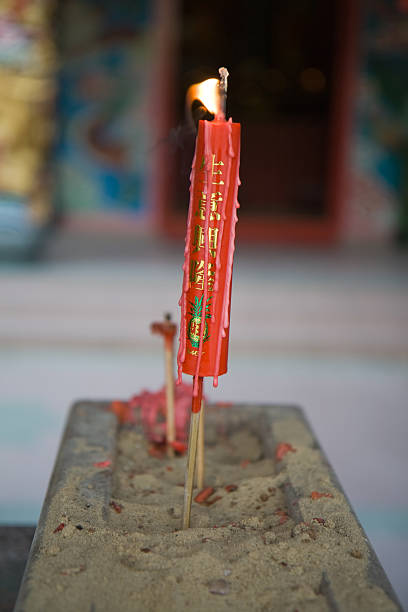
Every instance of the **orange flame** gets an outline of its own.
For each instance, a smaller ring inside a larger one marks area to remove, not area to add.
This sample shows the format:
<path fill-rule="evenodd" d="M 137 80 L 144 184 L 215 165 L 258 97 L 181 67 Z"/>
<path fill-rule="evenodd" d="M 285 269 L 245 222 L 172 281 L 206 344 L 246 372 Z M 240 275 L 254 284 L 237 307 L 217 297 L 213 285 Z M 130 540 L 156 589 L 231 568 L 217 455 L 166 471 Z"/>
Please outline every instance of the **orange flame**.
<path fill-rule="evenodd" d="M 221 102 L 219 92 L 219 80 L 215 78 L 210 78 L 200 83 L 194 84 L 189 87 L 186 97 L 187 108 L 191 107 L 192 102 L 196 99 L 199 99 L 211 113 L 218 115 L 222 113 Z"/>

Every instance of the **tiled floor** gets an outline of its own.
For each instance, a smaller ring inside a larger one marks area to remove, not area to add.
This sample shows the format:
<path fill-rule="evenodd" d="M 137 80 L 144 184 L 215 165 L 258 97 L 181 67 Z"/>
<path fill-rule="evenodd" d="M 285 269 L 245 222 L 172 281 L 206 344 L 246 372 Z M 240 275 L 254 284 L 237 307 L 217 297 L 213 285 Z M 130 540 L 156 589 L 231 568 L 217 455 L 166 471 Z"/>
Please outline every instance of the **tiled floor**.
<path fill-rule="evenodd" d="M 282 251 L 238 247 L 234 274 L 229 371 L 215 391 L 207 383 L 207 394 L 214 400 L 297 403 L 305 410 L 404 605 L 408 606 L 408 590 L 405 573 L 408 562 L 408 490 L 406 437 L 408 432 L 408 299 L 407 254 L 382 250 Z M 4 265 L 0 270 L 0 409 L 2 424 L 0 431 L 0 477 L 1 481 L 0 522 L 31 522 L 37 519 L 69 403 L 80 397 L 100 398 L 127 397 L 144 387 L 157 389 L 162 383 L 163 366 L 160 340 L 149 333 L 149 323 L 170 309 L 178 319 L 176 306 L 181 286 L 181 248 L 151 241 L 86 242 L 63 236 L 55 240 L 45 261 L 34 265 Z"/>

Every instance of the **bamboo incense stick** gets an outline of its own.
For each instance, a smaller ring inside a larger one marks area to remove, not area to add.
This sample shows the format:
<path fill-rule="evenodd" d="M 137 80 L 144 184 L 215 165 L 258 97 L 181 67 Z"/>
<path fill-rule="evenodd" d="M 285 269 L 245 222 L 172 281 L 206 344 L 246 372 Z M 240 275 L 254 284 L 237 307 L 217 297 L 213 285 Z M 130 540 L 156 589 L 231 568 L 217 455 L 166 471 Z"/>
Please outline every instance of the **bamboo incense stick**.
<path fill-rule="evenodd" d="M 197 487 L 200 492 L 204 487 L 205 461 L 205 454 L 204 443 L 205 435 L 204 436 L 205 423 L 204 408 L 205 404 L 202 400 L 200 415 L 199 428 L 198 437 L 197 460 L 197 466 L 196 477 Z"/>
<path fill-rule="evenodd" d="M 175 424 L 175 396 L 174 363 L 174 337 L 178 328 L 171 320 L 171 313 L 166 313 L 164 322 L 155 322 L 151 324 L 151 329 L 152 333 L 157 333 L 163 336 L 164 340 L 165 364 L 165 377 L 166 399 L 166 430 L 167 452 L 169 457 L 174 457 L 174 449 L 173 445 L 176 439 Z"/>
<path fill-rule="evenodd" d="M 175 440 L 175 396 L 174 381 L 173 358 L 173 337 L 169 338 L 168 335 L 165 339 L 165 358 L 166 380 L 166 426 L 167 448 L 167 453 L 170 457 L 174 456 L 174 451 L 173 444 Z"/>
<path fill-rule="evenodd" d="M 196 396 L 193 395 L 192 404 L 192 410 L 190 424 L 187 461 L 185 476 L 184 501 L 182 523 L 182 528 L 186 529 L 190 527 L 190 521 L 193 490 L 196 462 L 198 436 L 200 421 L 200 416 L 202 400 L 203 377 L 199 376 L 198 379 L 198 392 Z"/>

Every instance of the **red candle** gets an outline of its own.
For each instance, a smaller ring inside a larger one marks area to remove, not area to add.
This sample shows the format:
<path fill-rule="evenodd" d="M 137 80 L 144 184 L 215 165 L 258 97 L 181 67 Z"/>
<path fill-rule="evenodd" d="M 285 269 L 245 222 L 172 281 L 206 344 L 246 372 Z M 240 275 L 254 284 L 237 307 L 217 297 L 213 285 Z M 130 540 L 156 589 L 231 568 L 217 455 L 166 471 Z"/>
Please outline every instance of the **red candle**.
<path fill-rule="evenodd" d="M 183 289 L 180 301 L 181 311 L 180 342 L 178 356 L 178 383 L 183 372 L 194 376 L 194 396 L 198 393 L 199 377 L 212 376 L 214 386 L 218 385 L 218 376 L 227 372 L 231 285 L 238 202 L 240 143 L 240 124 L 229 121 L 219 111 L 214 121 L 200 121 L 191 173 L 190 198 L 185 249 Z"/>

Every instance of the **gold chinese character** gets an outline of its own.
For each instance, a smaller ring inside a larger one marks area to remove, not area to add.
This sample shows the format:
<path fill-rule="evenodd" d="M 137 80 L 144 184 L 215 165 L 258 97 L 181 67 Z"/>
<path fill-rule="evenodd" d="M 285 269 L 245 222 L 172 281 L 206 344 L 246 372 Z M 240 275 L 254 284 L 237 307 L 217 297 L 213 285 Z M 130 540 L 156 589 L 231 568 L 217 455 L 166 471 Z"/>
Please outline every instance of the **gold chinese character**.
<path fill-rule="evenodd" d="M 204 247 L 204 230 L 202 226 L 198 225 L 196 225 L 194 229 L 194 235 L 193 244 L 194 248 L 193 252 L 197 252 L 202 248 Z"/>
<path fill-rule="evenodd" d="M 211 228 L 210 226 L 209 231 L 209 251 L 212 257 L 215 257 L 216 255 L 219 228 Z"/>
<path fill-rule="evenodd" d="M 203 227 L 197 224 L 194 229 L 194 233 L 193 246 L 195 247 L 193 251 L 194 253 L 198 252 L 205 247 L 205 232 Z M 208 227 L 208 236 L 209 252 L 212 257 L 216 257 L 216 253 L 219 229 Z"/>
<path fill-rule="evenodd" d="M 211 194 L 210 207 L 210 220 L 220 220 L 220 214 L 217 209 L 218 207 L 218 202 L 222 202 L 223 198 L 221 192 L 216 192 Z M 198 211 L 194 214 L 200 218 L 200 219 L 205 220 L 206 204 L 207 194 L 203 191 L 199 200 L 199 206 Z"/>
<path fill-rule="evenodd" d="M 218 211 L 218 203 L 222 203 L 223 201 L 223 197 L 221 192 L 217 191 L 218 192 L 213 192 L 211 195 L 210 205 L 211 211 L 210 220 L 220 220 L 220 214 Z"/>
<path fill-rule="evenodd" d="M 223 166 L 224 162 L 221 160 L 217 162 L 215 160 L 215 154 L 213 154 L 212 157 L 212 168 L 211 172 L 213 177 L 219 175 L 221 176 L 223 173 L 221 169 L 221 168 L 216 169 L 216 166 Z M 218 181 L 216 180 L 211 183 L 214 185 L 224 185 L 224 182 L 219 176 L 220 180 Z"/>
<path fill-rule="evenodd" d="M 212 174 L 222 174 L 222 173 L 221 169 L 214 169 L 215 166 L 223 166 L 224 164 L 225 163 L 221 160 L 217 162 L 215 160 L 215 154 L 213 154 L 212 157 Z"/>
<path fill-rule="evenodd" d="M 205 220 L 206 197 L 206 192 L 202 192 L 199 201 L 199 207 L 196 213 L 195 212 L 195 216 L 198 216 L 200 219 Z"/>
<path fill-rule="evenodd" d="M 193 288 L 193 289 L 204 290 L 204 260 L 196 260 L 192 259 L 190 265 L 190 282 Z M 208 266 L 207 286 L 209 291 L 212 291 L 213 289 L 215 277 L 215 265 L 209 261 Z"/>

